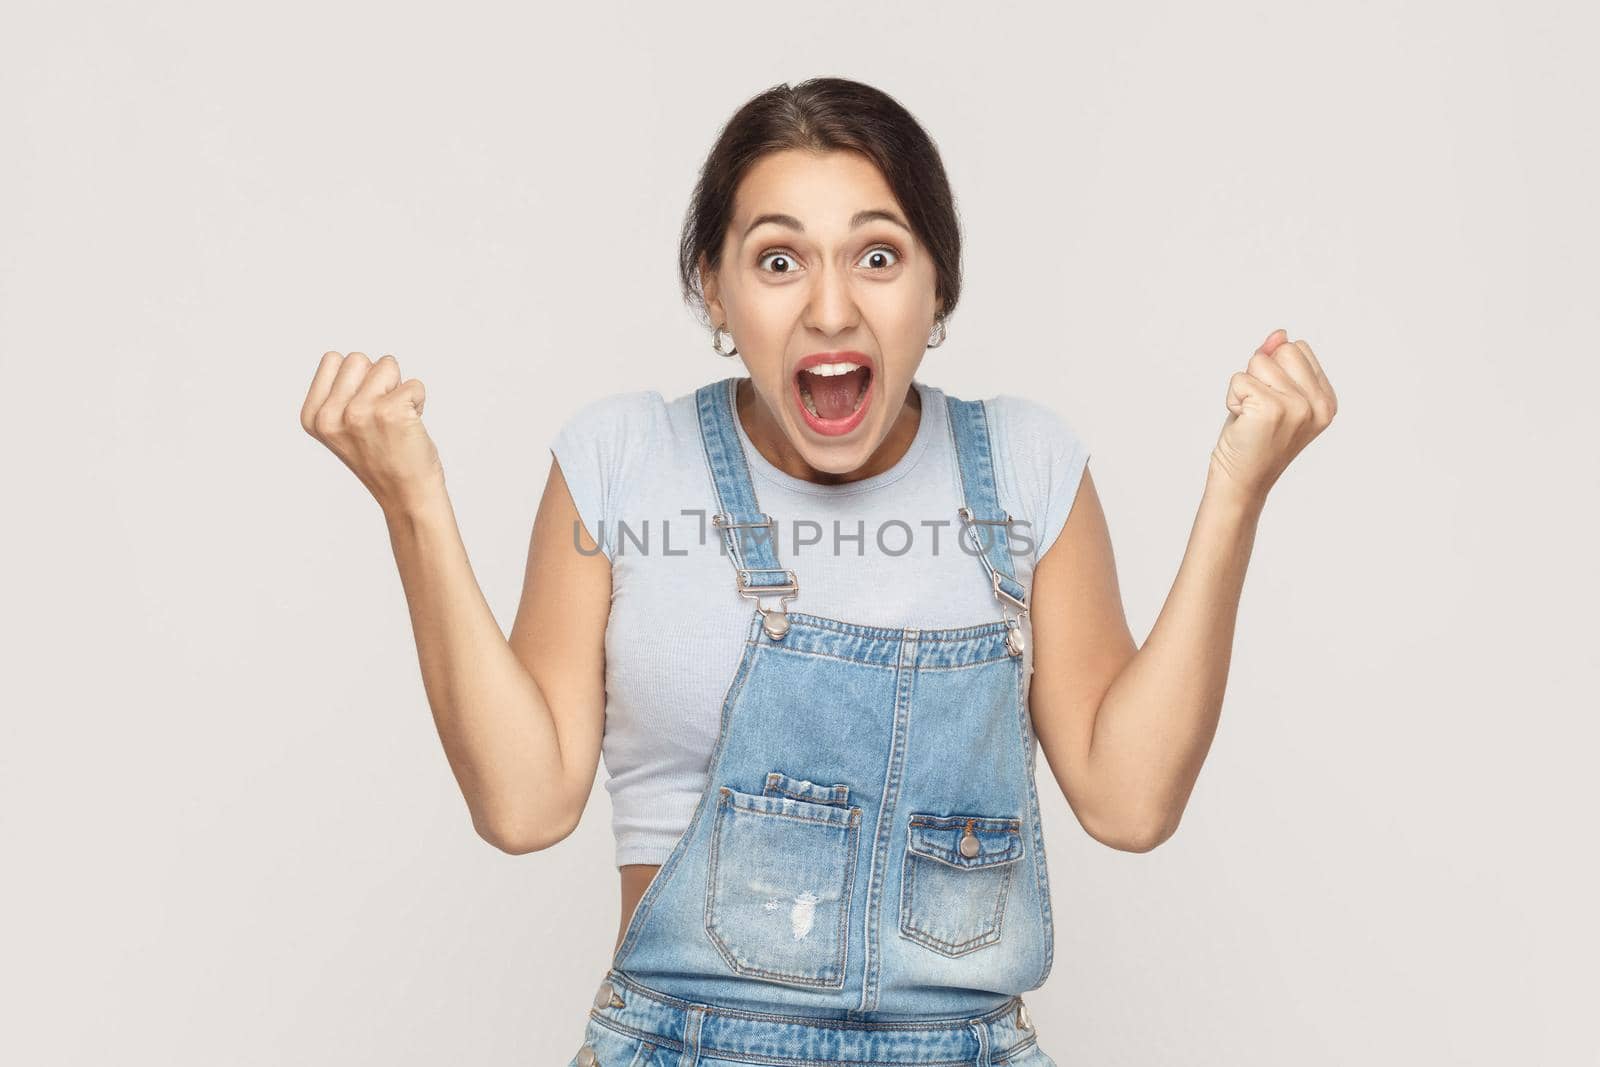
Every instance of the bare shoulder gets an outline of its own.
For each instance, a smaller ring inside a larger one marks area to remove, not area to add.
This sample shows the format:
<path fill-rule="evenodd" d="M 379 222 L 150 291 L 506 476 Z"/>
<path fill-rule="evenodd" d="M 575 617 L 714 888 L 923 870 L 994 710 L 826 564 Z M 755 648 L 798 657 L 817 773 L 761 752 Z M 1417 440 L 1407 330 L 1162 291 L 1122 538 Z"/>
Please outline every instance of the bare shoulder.
<path fill-rule="evenodd" d="M 1074 649 L 1093 652 L 1094 646 L 1110 652 L 1132 651 L 1132 639 L 1125 618 L 1109 525 L 1090 469 L 1086 464 L 1072 507 L 1060 532 L 1034 570 L 1030 612 L 1034 622 L 1036 637 L 1071 637 Z M 1047 633 L 1037 634 L 1041 624 Z M 1051 646 L 1060 651 L 1060 641 Z"/>

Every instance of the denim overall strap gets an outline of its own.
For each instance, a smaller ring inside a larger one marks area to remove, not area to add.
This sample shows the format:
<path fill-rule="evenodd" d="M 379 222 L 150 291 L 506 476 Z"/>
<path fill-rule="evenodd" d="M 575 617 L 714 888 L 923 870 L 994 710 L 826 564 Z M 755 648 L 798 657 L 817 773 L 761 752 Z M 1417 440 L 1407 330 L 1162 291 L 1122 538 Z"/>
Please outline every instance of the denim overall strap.
<path fill-rule="evenodd" d="M 989 577 L 992 589 L 1001 606 L 1008 627 L 1007 644 L 1013 655 L 1021 655 L 1023 650 L 1020 622 L 1028 611 L 1026 590 L 1015 576 L 1010 557 L 1008 528 L 1015 521 L 999 504 L 991 437 L 984 403 L 980 400 L 960 400 L 946 393 L 949 426 L 952 435 L 961 485 L 962 504 L 958 511 L 963 523 L 963 532 Z M 1008 605 L 1018 610 L 1015 619 L 1005 611 Z M 978 529 L 980 525 L 993 531 L 992 535 L 983 533 Z"/>
<path fill-rule="evenodd" d="M 726 552 L 734 560 L 737 593 L 755 601 L 763 619 L 763 628 L 773 639 L 780 639 L 789 629 L 784 604 L 798 596 L 798 581 L 794 572 L 781 567 L 775 555 L 774 518 L 761 511 L 736 427 L 735 389 L 739 378 L 732 376 L 696 389 L 696 400 L 701 438 L 719 509 L 712 517 L 712 526 L 722 533 Z M 774 609 L 763 606 L 761 595 L 778 595 L 780 603 Z"/>

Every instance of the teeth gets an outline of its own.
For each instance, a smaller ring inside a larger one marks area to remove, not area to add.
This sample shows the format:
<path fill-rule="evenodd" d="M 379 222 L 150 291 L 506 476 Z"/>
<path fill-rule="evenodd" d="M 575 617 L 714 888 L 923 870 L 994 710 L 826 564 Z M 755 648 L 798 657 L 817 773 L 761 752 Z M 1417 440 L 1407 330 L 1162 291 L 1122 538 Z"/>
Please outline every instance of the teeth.
<path fill-rule="evenodd" d="M 804 369 L 808 372 L 822 376 L 834 376 L 849 373 L 859 369 L 863 365 L 846 361 L 821 364 L 816 364 Z"/>

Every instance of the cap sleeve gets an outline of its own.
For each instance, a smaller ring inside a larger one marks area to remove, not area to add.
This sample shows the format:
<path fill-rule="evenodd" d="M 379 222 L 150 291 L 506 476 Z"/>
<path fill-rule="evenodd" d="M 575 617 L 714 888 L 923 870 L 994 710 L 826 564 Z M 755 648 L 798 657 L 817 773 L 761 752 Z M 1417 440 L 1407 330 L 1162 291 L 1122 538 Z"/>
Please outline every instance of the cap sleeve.
<path fill-rule="evenodd" d="M 987 405 L 996 415 L 992 432 L 996 439 L 997 474 L 1004 486 L 1009 483 L 1010 497 L 1030 524 L 1035 560 L 1042 559 L 1063 528 L 1071 510 L 1090 454 L 1087 444 L 1065 417 L 1034 399 L 1012 395 L 999 395 L 991 399 Z"/>
<path fill-rule="evenodd" d="M 642 458 L 651 454 L 653 438 L 659 433 L 663 396 L 656 390 L 641 390 L 607 395 L 584 403 L 562 424 L 549 445 L 587 531 L 609 560 L 615 558 L 617 520 L 624 515 Z"/>

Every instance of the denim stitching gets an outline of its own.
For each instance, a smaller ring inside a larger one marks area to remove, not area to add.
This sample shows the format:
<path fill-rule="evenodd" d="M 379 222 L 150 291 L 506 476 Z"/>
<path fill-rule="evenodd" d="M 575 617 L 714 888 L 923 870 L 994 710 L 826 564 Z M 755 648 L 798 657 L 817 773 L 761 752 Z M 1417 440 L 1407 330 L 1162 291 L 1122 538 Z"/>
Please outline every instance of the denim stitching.
<path fill-rule="evenodd" d="M 1016 865 L 1015 861 L 972 869 L 985 871 L 997 865 L 1004 872 L 1000 875 L 992 924 L 974 937 L 962 942 L 949 942 L 916 925 L 916 914 L 912 904 L 914 892 L 914 872 L 918 862 L 939 862 L 927 858 L 918 853 L 906 850 L 902 864 L 902 899 L 900 933 L 909 940 L 921 943 L 948 957 L 959 957 L 999 942 L 1002 936 L 1005 908 L 1009 887 Z"/>
<path fill-rule="evenodd" d="M 766 815 L 839 827 L 846 827 L 859 824 L 861 808 L 857 807 L 846 808 L 802 797 L 776 797 L 769 794 L 751 794 L 733 790 L 722 785 L 719 789 L 722 798 L 721 803 L 735 810 L 760 815 Z M 801 811 L 771 808 L 750 803 L 763 797 L 789 804 L 814 805 L 827 814 L 808 815 Z"/>
<path fill-rule="evenodd" d="M 765 795 L 776 795 L 772 792 L 775 788 L 779 794 L 807 802 L 847 806 L 849 799 L 849 784 L 810 783 L 829 792 L 829 799 L 824 799 L 801 791 L 800 786 L 801 780 L 780 771 L 772 771 L 767 774 L 764 787 Z"/>
<path fill-rule="evenodd" d="M 911 728 L 911 687 L 916 675 L 915 668 L 904 669 L 908 648 L 915 657 L 918 634 L 912 633 L 899 645 L 894 710 L 891 722 L 888 763 L 873 835 L 873 850 L 869 866 L 866 914 L 864 918 L 863 942 L 864 962 L 861 997 L 858 1010 L 870 1011 L 878 1003 L 879 969 L 881 963 L 874 954 L 881 918 L 881 895 L 889 861 L 888 852 L 892 836 L 893 814 L 899 802 L 900 785 L 907 745 L 906 738 Z"/>
<path fill-rule="evenodd" d="M 992 434 L 991 421 L 988 416 L 987 401 L 979 399 L 977 403 L 988 459 L 988 483 L 994 493 L 994 504 L 997 509 L 997 518 L 1004 510 L 1000 504 L 997 471 L 994 465 L 994 446 Z M 997 536 L 996 542 L 1006 566 L 996 565 L 996 569 L 1014 582 L 1018 582 L 1010 566 L 1009 539 L 1009 527 L 1005 525 L 996 525 L 995 529 Z M 1028 595 L 1029 590 L 1024 590 L 1024 601 L 1032 600 Z"/>
<path fill-rule="evenodd" d="M 934 1031 L 963 1029 L 975 1023 L 991 1023 L 1002 1021 L 1015 1010 L 1015 1001 L 1009 1001 L 976 1016 L 960 1015 L 934 1017 L 912 1021 L 879 1021 L 824 1018 L 812 1016 L 750 1011 L 742 1009 L 694 1003 L 648 987 L 619 970 L 614 969 L 608 972 L 608 980 L 631 990 L 643 998 L 654 1000 L 679 1010 L 699 1009 L 707 1015 L 780 1024 L 797 1024 L 821 1029 Z"/>
<path fill-rule="evenodd" d="M 923 664 L 904 667 L 893 664 L 884 664 L 831 653 L 791 647 L 775 643 L 770 645 L 761 643 L 760 647 L 766 652 L 790 656 L 800 656 L 856 664 L 863 668 L 888 671 L 911 670 L 918 672 L 938 672 L 967 670 L 997 663 L 1016 662 L 1016 657 L 1006 654 L 987 659 L 947 665 Z"/>
<path fill-rule="evenodd" d="M 844 988 L 847 968 L 848 928 L 860 831 L 860 808 L 839 809 L 817 804 L 831 812 L 848 812 L 847 822 L 818 819 L 738 806 L 735 802 L 735 791 L 720 786 L 718 807 L 712 826 L 708 857 L 707 887 L 704 903 L 704 928 L 713 945 L 732 969 L 738 973 L 767 977 L 785 983 L 832 989 Z M 838 947 L 829 966 L 837 969 L 838 981 L 810 975 L 774 971 L 743 960 L 725 940 L 718 930 L 715 905 L 722 830 L 728 811 L 745 811 L 757 815 L 775 816 L 843 830 L 846 836 L 846 855 L 835 935 Z"/>
<path fill-rule="evenodd" d="M 601 1015 L 598 1009 L 591 1009 L 588 1016 L 595 1022 L 621 1036 L 636 1040 L 645 1041 L 656 1047 L 678 1052 L 683 1052 L 683 1044 L 673 1039 L 651 1032 L 644 1031 L 625 1023 Z"/>

